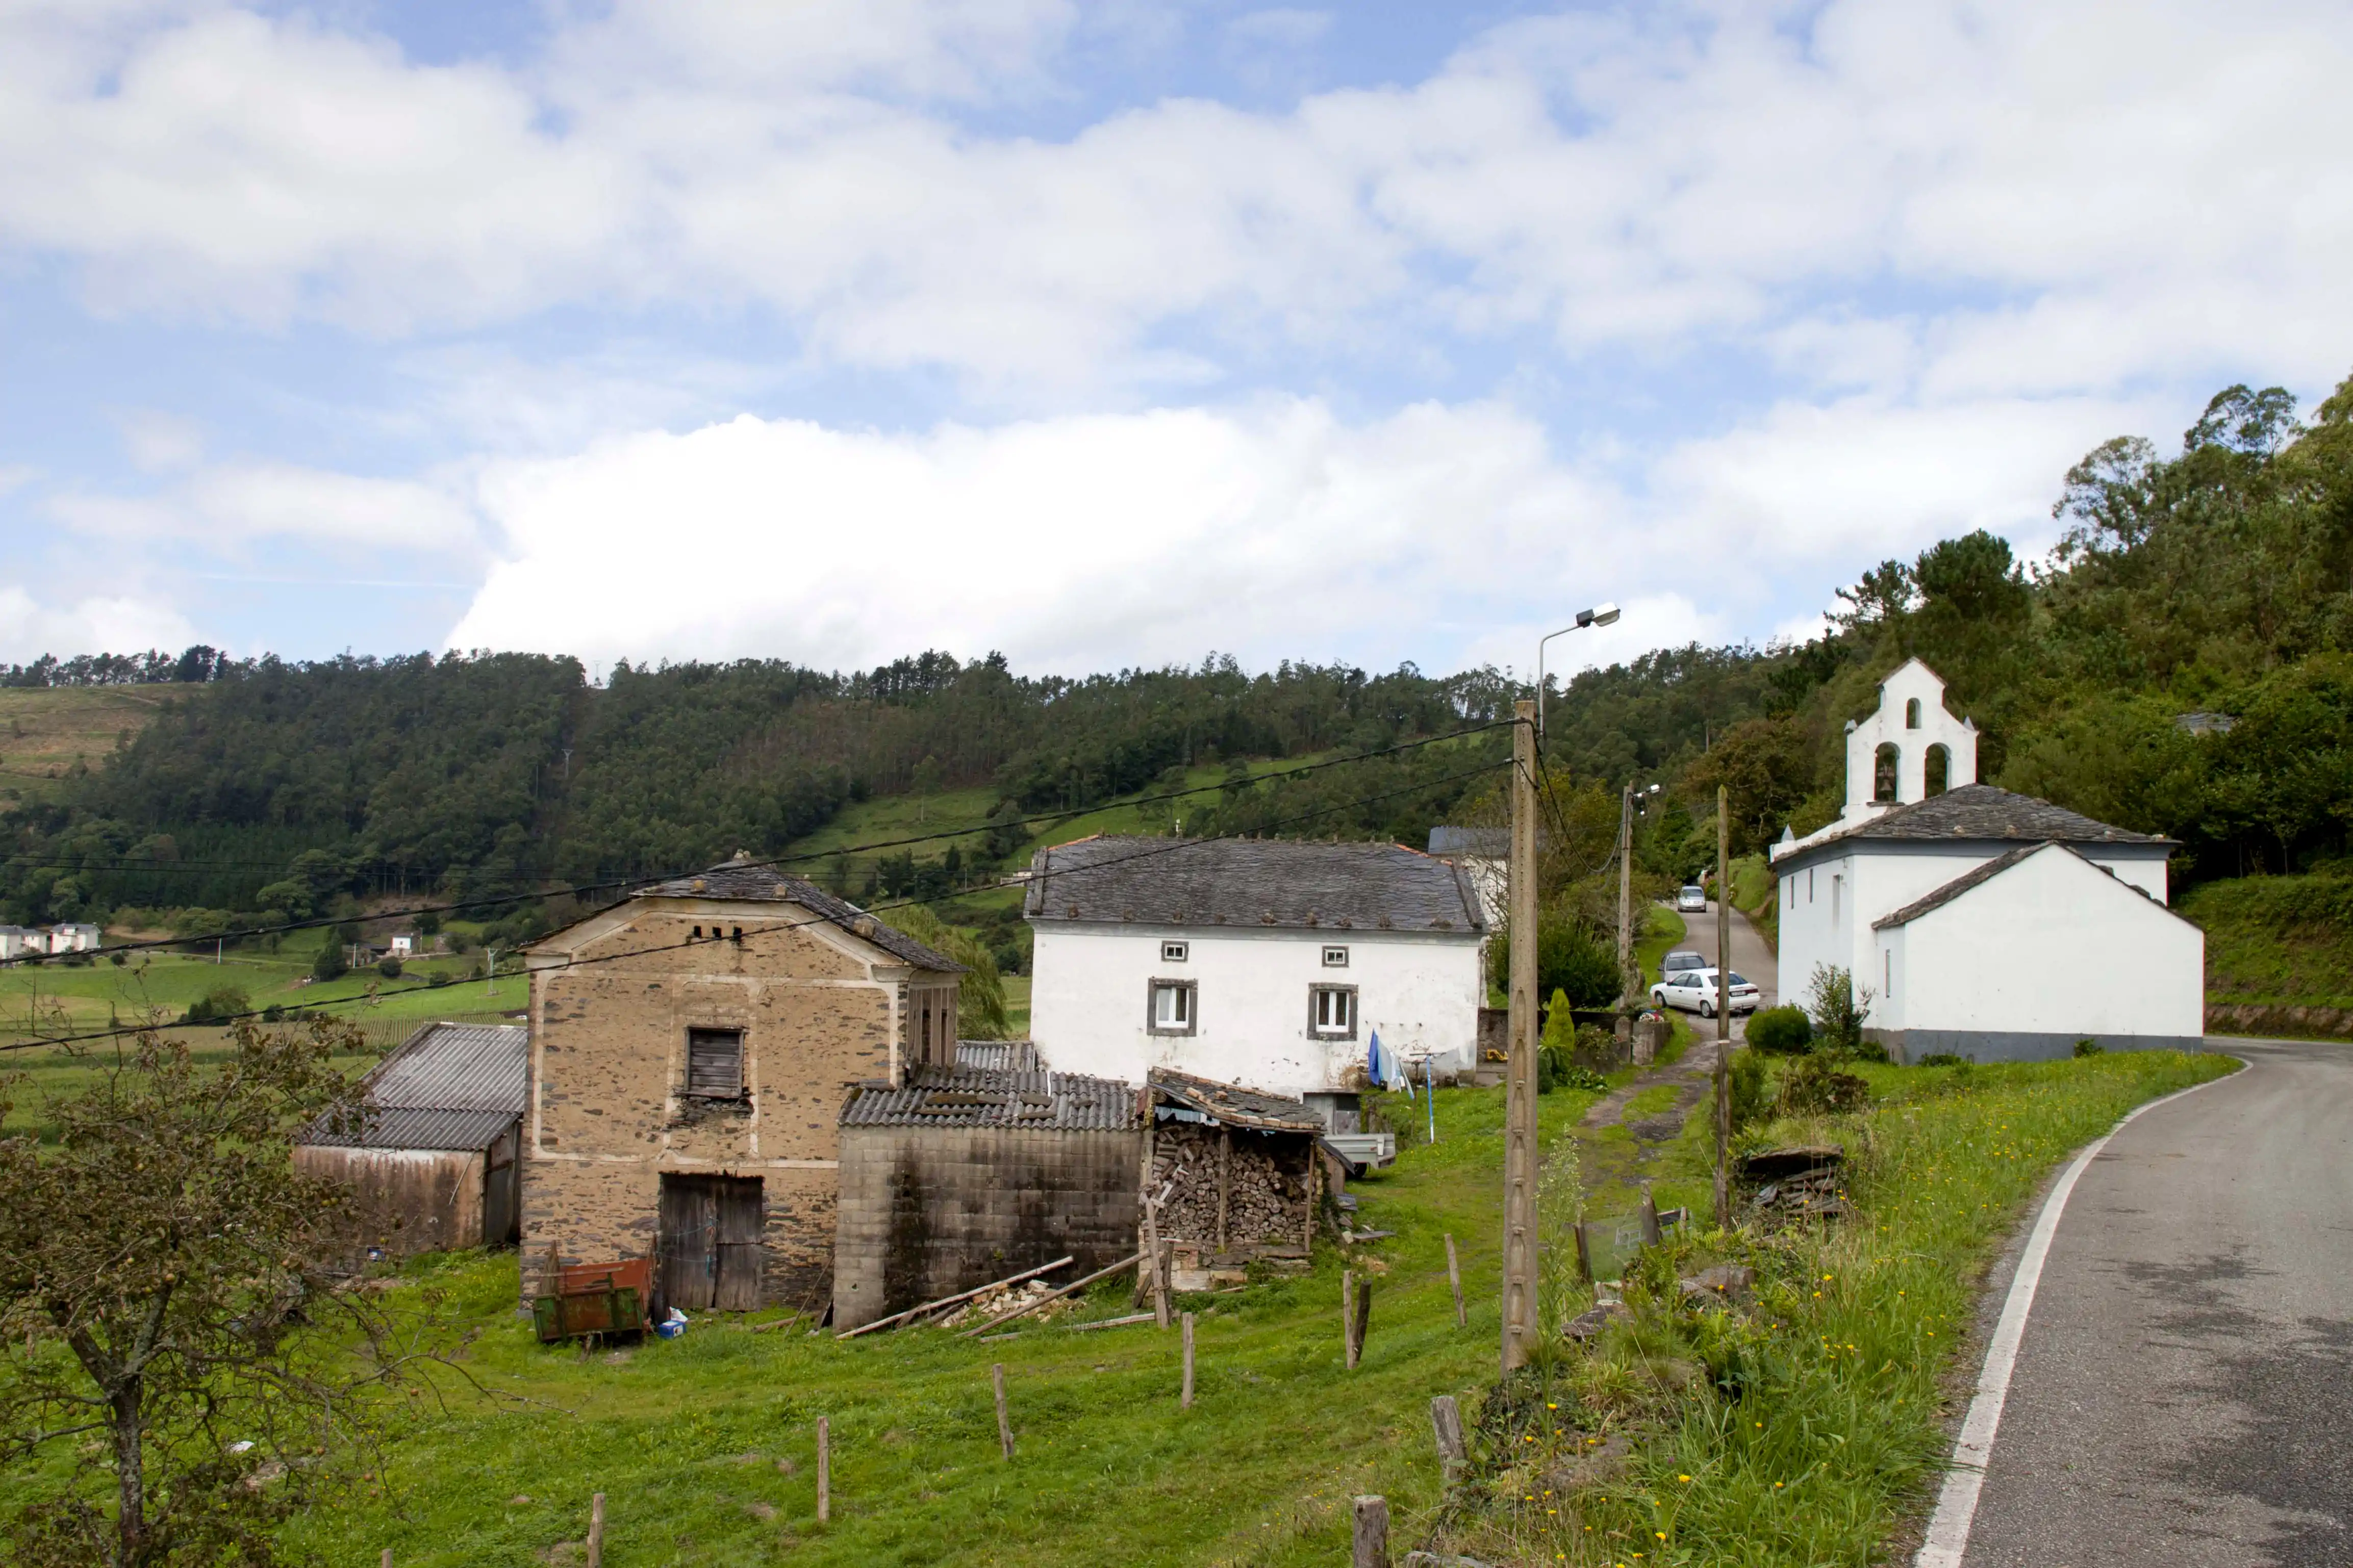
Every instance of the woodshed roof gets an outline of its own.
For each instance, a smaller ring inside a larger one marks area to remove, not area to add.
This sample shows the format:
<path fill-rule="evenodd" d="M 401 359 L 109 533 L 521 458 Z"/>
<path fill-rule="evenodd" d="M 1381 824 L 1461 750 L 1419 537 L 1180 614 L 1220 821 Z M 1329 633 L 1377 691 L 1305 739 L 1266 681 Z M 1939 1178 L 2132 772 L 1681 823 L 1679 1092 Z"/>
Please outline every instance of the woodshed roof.
<path fill-rule="evenodd" d="M 1478 896 L 1461 870 L 1441 859 L 1395 844 L 1243 839 L 1191 839 L 1104 836 L 1038 851 L 1025 897 L 1024 912 L 1032 921 L 1138 921 L 1168 926 L 1235 925 L 1324 931 L 1379 930 L 1479 933 L 1485 930 Z"/>
<path fill-rule="evenodd" d="M 1271 1095 L 1167 1069 L 1152 1069 L 1148 1075 L 1148 1087 L 1159 1096 L 1215 1122 L 1267 1131 L 1291 1131 L 1319 1135 L 1325 1128 L 1322 1118 L 1297 1100 Z"/>

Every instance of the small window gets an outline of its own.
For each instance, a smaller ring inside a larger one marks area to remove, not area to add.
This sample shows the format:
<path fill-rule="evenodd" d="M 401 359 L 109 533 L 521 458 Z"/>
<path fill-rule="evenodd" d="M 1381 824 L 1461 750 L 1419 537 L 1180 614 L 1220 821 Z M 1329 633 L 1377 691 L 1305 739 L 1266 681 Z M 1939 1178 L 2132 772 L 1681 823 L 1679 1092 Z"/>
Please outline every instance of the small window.
<path fill-rule="evenodd" d="M 691 941 L 701 941 L 703 936 L 703 930 L 699 924 L 692 928 Z"/>
<path fill-rule="evenodd" d="M 1326 968 L 1347 968 L 1349 962 L 1349 949 L 1344 945 L 1327 945 L 1322 949 L 1322 965 Z"/>
<path fill-rule="evenodd" d="M 1163 1035 L 1192 1035 L 1196 1027 L 1196 987 L 1192 983 L 1173 981 L 1154 981 L 1150 986 L 1148 1018 L 1149 1032 Z"/>
<path fill-rule="evenodd" d="M 1875 750 L 1873 767 L 1873 802 L 1883 804 L 1895 803 L 1899 797 L 1900 751 L 1894 743 L 1883 743 Z"/>
<path fill-rule="evenodd" d="M 1317 986 L 1311 991 L 1311 1032 L 1318 1037 L 1338 1038 L 1354 1037 L 1356 1026 L 1356 993 L 1354 987 Z"/>
<path fill-rule="evenodd" d="M 688 1031 L 687 1095 L 697 1098 L 740 1099 L 744 1093 L 742 1029 L 694 1028 Z"/>
<path fill-rule="evenodd" d="M 1919 698 L 1907 700 L 1905 710 L 1905 727 L 1910 730 L 1917 730 L 1921 728 L 1922 721 L 1922 706 Z"/>
<path fill-rule="evenodd" d="M 1166 963 L 1184 963 L 1189 959 L 1189 944 L 1185 941 L 1166 941 L 1161 945 L 1161 959 Z"/>

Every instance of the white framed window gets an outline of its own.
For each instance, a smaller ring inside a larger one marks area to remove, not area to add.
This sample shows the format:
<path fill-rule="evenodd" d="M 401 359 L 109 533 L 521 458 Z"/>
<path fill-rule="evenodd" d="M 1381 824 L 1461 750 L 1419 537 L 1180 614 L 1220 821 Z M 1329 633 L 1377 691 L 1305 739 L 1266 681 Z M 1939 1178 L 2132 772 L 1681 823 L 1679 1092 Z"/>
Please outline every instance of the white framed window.
<path fill-rule="evenodd" d="M 1188 981 L 1156 979 L 1150 983 L 1148 994 L 1147 1030 L 1155 1035 L 1188 1036 L 1196 1033 L 1198 1009 L 1197 984 Z"/>
<path fill-rule="evenodd" d="M 1161 958 L 1164 963 L 1187 963 L 1189 956 L 1189 943 L 1183 941 L 1164 941 L 1161 945 Z"/>
<path fill-rule="evenodd" d="M 1353 1038 L 1356 1031 L 1357 1018 L 1356 988 L 1353 986 L 1320 985 L 1311 987 L 1310 1008 L 1310 1034 L 1315 1037 L 1328 1038 Z"/>
<path fill-rule="evenodd" d="M 1349 949 L 1345 945 L 1324 945 L 1322 950 L 1322 966 L 1325 968 L 1347 968 L 1349 963 Z"/>

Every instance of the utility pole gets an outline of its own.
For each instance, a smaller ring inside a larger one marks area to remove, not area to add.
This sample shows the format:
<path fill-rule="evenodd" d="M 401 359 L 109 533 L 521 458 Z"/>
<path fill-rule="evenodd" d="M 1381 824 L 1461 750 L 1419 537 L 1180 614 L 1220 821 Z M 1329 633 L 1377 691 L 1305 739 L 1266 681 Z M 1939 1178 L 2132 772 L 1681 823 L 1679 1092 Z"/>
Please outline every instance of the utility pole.
<path fill-rule="evenodd" d="M 1620 1009 L 1631 1005 L 1639 990 L 1632 957 L 1632 911 L 1630 884 L 1630 847 L 1633 810 L 1633 792 L 1630 783 L 1625 786 L 1621 800 L 1621 819 L 1618 847 L 1620 872 L 1618 923 L 1618 963 L 1621 979 Z"/>
<path fill-rule="evenodd" d="M 1537 907 L 1535 702 L 1520 701 L 1515 706 L 1509 882 L 1509 1055 L 1507 1081 L 1502 1368 L 1507 1374 L 1528 1362 L 1539 1331 L 1537 1295 L 1537 1164 L 1535 1066 L 1537 1040 Z"/>
<path fill-rule="evenodd" d="M 1728 862 L 1728 789 L 1720 784 L 1718 795 L 1717 942 L 1718 994 L 1716 1014 L 1717 1053 L 1714 1077 L 1715 1117 L 1715 1201 L 1718 1227 L 1730 1228 L 1728 1154 L 1730 1121 L 1728 1073 L 1731 1022 L 1730 959 L 1731 925 Z"/>

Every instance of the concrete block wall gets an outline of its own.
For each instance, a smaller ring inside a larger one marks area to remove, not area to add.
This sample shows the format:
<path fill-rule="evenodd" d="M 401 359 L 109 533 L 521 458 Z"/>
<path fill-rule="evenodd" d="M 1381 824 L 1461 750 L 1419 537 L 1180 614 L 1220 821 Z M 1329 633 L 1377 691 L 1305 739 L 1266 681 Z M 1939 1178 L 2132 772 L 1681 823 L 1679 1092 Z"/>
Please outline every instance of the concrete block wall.
<path fill-rule="evenodd" d="M 1113 1264 L 1134 1250 L 1140 1223 L 1141 1131 L 854 1126 L 842 1131 L 834 1292 L 837 1328 L 853 1327 L 930 1300 L 976 1287 L 1069 1254 L 1077 1260 L 1058 1282 Z"/>

